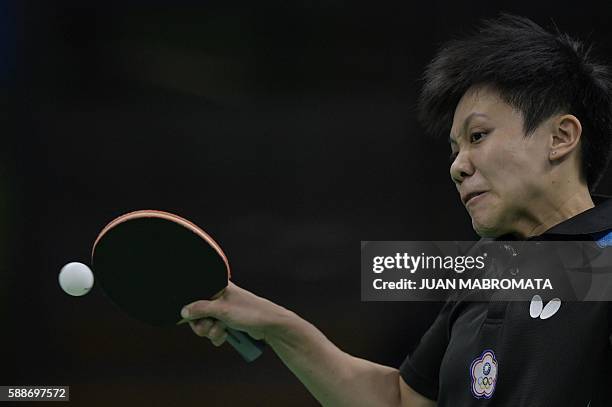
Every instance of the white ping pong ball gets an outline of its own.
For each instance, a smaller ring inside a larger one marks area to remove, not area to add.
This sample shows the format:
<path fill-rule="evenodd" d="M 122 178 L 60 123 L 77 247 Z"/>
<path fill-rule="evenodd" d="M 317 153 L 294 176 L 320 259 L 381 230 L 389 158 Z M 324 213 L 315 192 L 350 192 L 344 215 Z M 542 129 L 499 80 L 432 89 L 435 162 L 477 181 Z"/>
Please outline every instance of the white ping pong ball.
<path fill-rule="evenodd" d="M 63 266 L 59 274 L 59 284 L 65 293 L 74 296 L 81 296 L 87 294 L 92 288 L 94 281 L 94 277 L 92 272 L 89 267 L 84 264 L 77 262 L 72 262 Z"/>

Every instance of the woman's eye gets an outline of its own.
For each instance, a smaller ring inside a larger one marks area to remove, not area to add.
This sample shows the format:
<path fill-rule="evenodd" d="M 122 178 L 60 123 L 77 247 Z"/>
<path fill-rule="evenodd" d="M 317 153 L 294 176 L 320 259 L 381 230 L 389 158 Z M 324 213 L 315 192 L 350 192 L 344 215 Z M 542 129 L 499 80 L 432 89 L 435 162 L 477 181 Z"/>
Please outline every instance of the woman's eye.
<path fill-rule="evenodd" d="M 470 142 L 478 142 L 482 140 L 486 135 L 488 133 L 482 132 L 475 132 L 477 133 L 472 133 L 470 136 Z"/>

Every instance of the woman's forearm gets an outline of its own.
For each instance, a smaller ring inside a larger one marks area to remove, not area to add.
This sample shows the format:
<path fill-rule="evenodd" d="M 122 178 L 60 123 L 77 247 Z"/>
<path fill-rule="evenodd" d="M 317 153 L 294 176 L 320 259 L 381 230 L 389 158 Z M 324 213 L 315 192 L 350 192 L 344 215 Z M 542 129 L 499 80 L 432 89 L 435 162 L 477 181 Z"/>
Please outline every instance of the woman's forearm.
<path fill-rule="evenodd" d="M 320 332 L 317 328 L 294 313 L 287 310 L 267 332 L 266 340 L 285 364 L 298 378 L 323 406 L 369 406 L 400 406 L 399 373 L 396 369 L 354 357 L 340 350 Z"/>

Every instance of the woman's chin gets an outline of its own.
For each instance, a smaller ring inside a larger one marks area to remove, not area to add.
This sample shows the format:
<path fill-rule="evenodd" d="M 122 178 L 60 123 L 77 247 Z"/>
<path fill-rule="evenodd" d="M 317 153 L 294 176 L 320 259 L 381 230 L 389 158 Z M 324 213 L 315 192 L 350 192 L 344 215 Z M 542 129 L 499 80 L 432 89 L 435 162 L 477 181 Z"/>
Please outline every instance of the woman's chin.
<path fill-rule="evenodd" d="M 472 218 L 472 226 L 474 230 L 480 237 L 485 238 L 495 238 L 502 235 L 499 228 L 492 222 L 486 222 L 482 219 L 478 219 Z"/>

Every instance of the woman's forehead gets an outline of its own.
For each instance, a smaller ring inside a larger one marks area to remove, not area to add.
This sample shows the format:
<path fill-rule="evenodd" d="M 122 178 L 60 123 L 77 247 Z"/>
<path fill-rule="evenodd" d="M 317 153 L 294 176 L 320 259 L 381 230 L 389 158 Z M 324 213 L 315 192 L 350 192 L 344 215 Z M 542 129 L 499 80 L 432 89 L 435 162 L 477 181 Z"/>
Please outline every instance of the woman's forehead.
<path fill-rule="evenodd" d="M 522 124 L 523 117 L 521 113 L 504 101 L 496 90 L 489 86 L 479 86 L 468 89 L 459 101 L 455 110 L 451 131 L 451 137 L 457 136 L 470 121 L 478 119 L 484 120 L 503 121 L 515 121 Z"/>
<path fill-rule="evenodd" d="M 455 117 L 460 116 L 463 118 L 474 112 L 479 112 L 487 115 L 489 110 L 500 109 L 508 108 L 512 109 L 508 104 L 504 102 L 497 91 L 491 87 L 487 86 L 481 86 L 477 87 L 473 87 L 467 90 L 459 101 L 455 110 Z"/>

